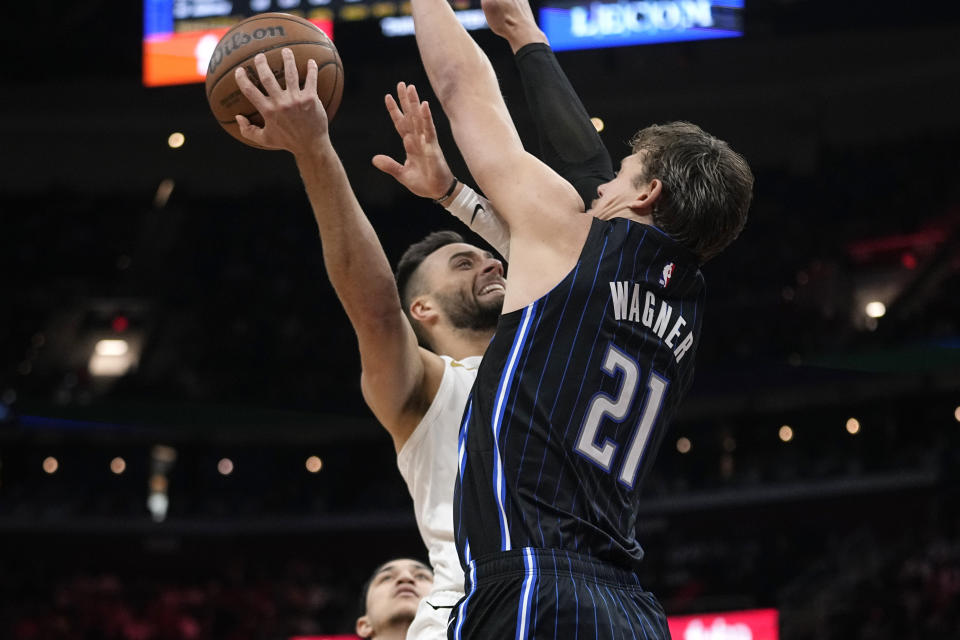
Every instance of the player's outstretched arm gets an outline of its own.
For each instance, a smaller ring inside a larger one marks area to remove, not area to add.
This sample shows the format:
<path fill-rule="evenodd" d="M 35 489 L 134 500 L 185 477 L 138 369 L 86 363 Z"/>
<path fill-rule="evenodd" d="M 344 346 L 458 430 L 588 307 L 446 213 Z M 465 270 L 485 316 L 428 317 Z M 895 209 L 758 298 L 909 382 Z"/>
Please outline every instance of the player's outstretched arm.
<path fill-rule="evenodd" d="M 256 57 L 254 62 L 266 95 L 256 87 L 242 68 L 237 71 L 237 81 L 240 89 L 264 118 L 264 127 L 256 127 L 242 116 L 236 116 L 242 134 L 261 146 L 291 151 L 296 159 L 319 229 L 325 265 L 330 279 L 358 337 L 363 372 L 362 385 L 365 399 L 377 417 L 390 433 L 399 450 L 422 416 L 418 408 L 429 404 L 438 387 L 443 365 L 439 357 L 418 347 L 415 335 L 403 312 L 391 268 L 377 237 L 354 195 L 342 165 L 330 141 L 326 114 L 316 92 L 317 67 L 314 61 L 309 62 L 304 86 L 301 90 L 293 53 L 284 49 L 285 89 L 281 89 L 262 54 Z"/>
<path fill-rule="evenodd" d="M 505 258 L 509 258 L 509 232 L 489 201 L 455 178 L 440 147 L 429 103 L 420 100 L 415 86 L 399 82 L 397 88 L 397 99 L 388 93 L 385 97 L 385 104 L 397 132 L 402 140 L 406 157 L 403 164 L 386 155 L 378 154 L 373 159 L 374 166 L 390 175 L 416 195 L 433 199 L 484 239 Z"/>
<path fill-rule="evenodd" d="M 488 59 L 458 21 L 446 0 L 413 0 L 412 6 L 419 52 L 430 82 L 450 122 L 457 145 L 480 188 L 494 204 L 510 230 L 512 242 L 529 233 L 548 243 L 564 232 L 549 229 L 551 221 L 559 224 L 582 207 L 572 186 L 537 159 L 525 152 L 500 92 L 496 78 Z"/>
<path fill-rule="evenodd" d="M 538 135 L 540 147 L 539 158 L 575 186 L 587 209 L 597 195 L 597 187 L 613 178 L 614 174 L 609 154 L 580 99 L 559 65 L 546 36 L 537 26 L 528 0 L 482 0 L 482 7 L 488 24 L 492 31 L 506 40 L 514 53 L 527 101 Z"/>

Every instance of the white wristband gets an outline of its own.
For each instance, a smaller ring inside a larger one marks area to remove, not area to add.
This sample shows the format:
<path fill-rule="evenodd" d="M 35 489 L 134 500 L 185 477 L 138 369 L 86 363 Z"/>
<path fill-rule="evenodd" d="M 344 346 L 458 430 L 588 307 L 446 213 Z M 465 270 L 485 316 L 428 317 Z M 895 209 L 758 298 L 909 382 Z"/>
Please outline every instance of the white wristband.
<path fill-rule="evenodd" d="M 506 259 L 509 259 L 509 231 L 489 201 L 462 182 L 462 190 L 445 209 L 463 222 L 486 241 Z"/>

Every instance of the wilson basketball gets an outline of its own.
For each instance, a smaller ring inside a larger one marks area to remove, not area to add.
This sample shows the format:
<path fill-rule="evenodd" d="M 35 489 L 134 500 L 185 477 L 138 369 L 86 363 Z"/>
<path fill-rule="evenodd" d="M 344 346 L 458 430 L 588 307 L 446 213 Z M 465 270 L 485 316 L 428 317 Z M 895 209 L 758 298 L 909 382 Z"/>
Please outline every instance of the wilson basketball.
<path fill-rule="evenodd" d="M 262 148 L 242 136 L 234 116 L 240 114 L 248 118 L 253 125 L 264 126 L 262 117 L 241 92 L 236 82 L 234 73 L 237 67 L 245 67 L 255 85 L 262 89 L 254 63 L 254 57 L 259 53 L 264 53 L 270 68 L 281 87 L 286 87 L 281 50 L 285 47 L 291 49 L 295 58 L 302 88 L 307 71 L 308 59 L 314 59 L 318 67 L 317 93 L 326 110 L 329 120 L 333 119 L 342 98 L 343 86 L 343 68 L 338 52 L 329 37 L 318 27 L 304 18 L 282 13 L 263 13 L 248 18 L 235 25 L 221 38 L 212 55 L 206 75 L 206 94 L 211 109 L 218 122 L 229 134 L 248 145 Z"/>

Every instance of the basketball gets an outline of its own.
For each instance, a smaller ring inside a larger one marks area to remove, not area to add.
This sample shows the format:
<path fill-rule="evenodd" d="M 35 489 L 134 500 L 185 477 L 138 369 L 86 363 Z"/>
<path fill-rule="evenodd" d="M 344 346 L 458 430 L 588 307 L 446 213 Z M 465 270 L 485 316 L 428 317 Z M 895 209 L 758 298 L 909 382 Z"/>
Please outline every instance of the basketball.
<path fill-rule="evenodd" d="M 317 93 L 327 112 L 328 120 L 332 120 L 341 101 L 343 89 L 343 70 L 341 60 L 333 43 L 321 29 L 304 18 L 282 13 L 263 13 L 248 18 L 235 25 L 221 38 L 212 55 L 206 74 L 206 95 L 214 117 L 229 134 L 248 145 L 262 148 L 242 136 L 234 115 L 243 114 L 253 125 L 264 126 L 263 118 L 240 91 L 234 76 L 236 67 L 245 67 L 253 83 L 262 90 L 253 58 L 259 53 L 264 53 L 270 68 L 281 87 L 285 87 L 284 66 L 281 52 L 284 47 L 291 49 L 295 58 L 302 87 L 307 71 L 308 60 L 314 59 L 318 65 Z"/>

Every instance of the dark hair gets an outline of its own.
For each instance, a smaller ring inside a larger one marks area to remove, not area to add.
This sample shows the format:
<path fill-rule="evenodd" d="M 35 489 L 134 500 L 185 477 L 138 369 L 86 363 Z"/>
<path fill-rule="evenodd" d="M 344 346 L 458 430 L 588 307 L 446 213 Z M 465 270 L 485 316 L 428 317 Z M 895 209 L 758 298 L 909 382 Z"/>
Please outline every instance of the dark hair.
<path fill-rule="evenodd" d="M 357 613 L 356 617 L 359 618 L 365 616 L 367 612 L 367 597 L 374 578 L 382 565 L 380 565 L 370 575 L 363 584 L 361 590 L 357 605 Z"/>
<path fill-rule="evenodd" d="M 408 247 L 401 257 L 396 268 L 395 276 L 403 310 L 409 319 L 421 345 L 430 346 L 419 324 L 410 315 L 409 309 L 412 299 L 422 291 L 422 280 L 416 272 L 424 260 L 435 251 L 446 245 L 466 242 L 460 234 L 453 231 L 440 231 L 431 233 L 421 240 Z"/>
<path fill-rule="evenodd" d="M 363 583 L 357 605 L 357 619 L 367 614 L 367 598 L 370 589 L 375 578 L 380 572 L 382 568 L 391 562 L 395 562 L 396 558 L 385 562 L 377 566 L 371 573 L 367 580 Z M 432 571 L 429 565 L 413 558 L 410 559 L 415 560 Z"/>
<path fill-rule="evenodd" d="M 662 125 L 654 125 L 639 131 L 630 142 L 633 153 L 642 153 L 645 172 L 638 181 L 660 180 L 663 188 L 652 213 L 654 223 L 690 250 L 703 262 L 717 255 L 739 235 L 745 225 L 752 196 L 753 175 L 745 159 L 730 148 L 728 144 L 703 131 L 699 126 L 686 122 L 673 122 Z"/>

